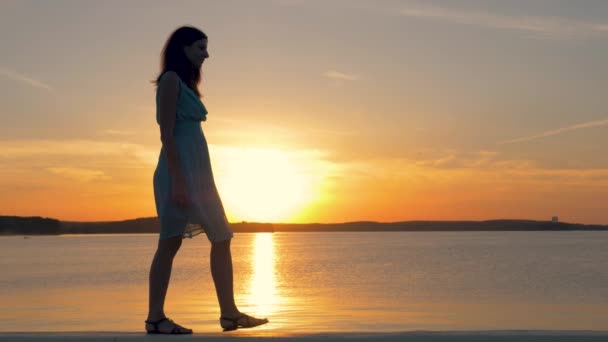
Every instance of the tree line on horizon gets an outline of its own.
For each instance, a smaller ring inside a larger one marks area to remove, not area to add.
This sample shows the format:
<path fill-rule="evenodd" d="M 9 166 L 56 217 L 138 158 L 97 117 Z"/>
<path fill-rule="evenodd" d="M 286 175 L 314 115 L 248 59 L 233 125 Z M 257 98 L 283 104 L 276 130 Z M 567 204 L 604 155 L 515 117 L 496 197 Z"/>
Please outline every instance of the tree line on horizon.
<path fill-rule="evenodd" d="M 302 223 L 298 224 L 280 223 L 269 223 L 247 222 L 231 223 L 231 226 L 236 233 L 245 232 L 372 232 L 395 231 L 544 231 L 567 230 L 608 230 L 608 225 L 589 225 L 559 222 L 526 220 L 489 220 L 485 221 L 407 221 L 386 223 L 369 221 L 365 221 L 338 223 Z M 159 222 L 157 217 L 142 218 L 120 221 L 92 222 L 79 222 L 61 221 L 57 219 L 37 217 L 0 216 L 0 235 L 48 235 L 71 234 L 109 234 L 132 233 L 159 233 Z"/>

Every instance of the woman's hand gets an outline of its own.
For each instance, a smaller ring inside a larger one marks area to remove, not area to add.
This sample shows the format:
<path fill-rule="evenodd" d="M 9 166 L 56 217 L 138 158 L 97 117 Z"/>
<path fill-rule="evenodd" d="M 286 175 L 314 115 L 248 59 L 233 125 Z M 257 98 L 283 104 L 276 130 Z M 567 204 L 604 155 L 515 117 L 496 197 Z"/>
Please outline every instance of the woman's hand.
<path fill-rule="evenodd" d="M 180 177 L 174 180 L 172 184 L 172 190 L 171 199 L 177 206 L 185 208 L 189 206 L 190 202 L 187 191 L 187 187 L 185 179 Z"/>

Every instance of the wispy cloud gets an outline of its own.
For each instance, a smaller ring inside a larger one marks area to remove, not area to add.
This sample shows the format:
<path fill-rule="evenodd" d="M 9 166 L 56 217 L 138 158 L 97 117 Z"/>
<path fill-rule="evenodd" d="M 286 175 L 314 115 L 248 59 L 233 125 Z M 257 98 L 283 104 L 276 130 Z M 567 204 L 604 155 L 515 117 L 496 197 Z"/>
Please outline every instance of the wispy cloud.
<path fill-rule="evenodd" d="M 334 80 L 341 81 L 354 81 L 359 80 L 359 76 L 351 74 L 348 74 L 340 72 L 333 70 L 331 70 L 324 73 L 325 78 L 326 77 Z"/>
<path fill-rule="evenodd" d="M 449 22 L 459 24 L 470 25 L 494 29 L 510 30 L 533 34 L 533 35 L 546 38 L 560 39 L 595 35 L 608 33 L 608 23 L 598 23 L 579 21 L 567 18 L 554 16 L 511 16 L 476 10 L 467 10 L 436 6 L 417 4 L 401 7 L 398 11 L 399 15 L 408 17 Z"/>
<path fill-rule="evenodd" d="M 139 165 L 142 167 L 149 167 L 157 162 L 158 154 L 158 150 L 139 144 L 81 139 L 65 140 L 39 139 L 41 140 L 10 140 L 0 141 L 0 160 L 24 160 L 28 161 L 35 160 L 41 163 L 45 160 L 50 162 L 51 165 L 56 164 L 54 160 L 69 160 L 75 163 L 78 161 L 84 162 L 85 158 L 91 164 L 99 164 L 102 160 L 119 158 L 121 163 L 126 167 L 125 163 L 129 163 L 128 167 L 134 167 Z"/>
<path fill-rule="evenodd" d="M 255 132 L 251 132 L 254 136 L 258 136 L 259 131 L 270 131 L 292 137 L 303 132 L 318 133 L 326 135 L 333 135 L 344 136 L 357 134 L 356 132 L 351 130 L 341 130 L 335 129 L 319 128 L 308 126 L 299 126 L 295 129 L 291 127 L 275 124 L 270 124 L 266 122 L 260 122 L 259 120 L 227 118 L 223 117 L 214 118 L 215 121 L 237 126 L 236 130 L 224 130 L 223 133 L 212 133 L 216 135 L 245 135 L 253 129 L 255 129 Z M 242 128 L 246 125 L 247 129 Z"/>
<path fill-rule="evenodd" d="M 411 160 L 410 163 L 419 167 L 431 169 L 441 169 L 445 170 L 454 169 L 473 169 L 484 170 L 507 169 L 515 170 L 536 168 L 537 164 L 533 160 L 513 159 L 503 159 L 497 151 L 487 151 L 483 150 L 481 151 L 465 153 L 466 152 L 450 151 L 437 157 L 433 158 Z"/>
<path fill-rule="evenodd" d="M 103 171 L 99 170 L 86 169 L 82 168 L 70 167 L 49 167 L 45 169 L 50 173 L 61 176 L 68 179 L 77 181 L 81 182 L 98 181 L 96 180 L 102 181 L 111 180 L 111 177 L 106 175 Z"/>
<path fill-rule="evenodd" d="M 310 129 L 308 130 L 314 133 L 318 133 L 325 134 L 343 136 L 350 136 L 356 134 L 356 132 L 355 131 L 343 130 L 339 130 L 321 129 Z"/>
<path fill-rule="evenodd" d="M 537 139 L 557 135 L 562 133 L 576 130 L 585 128 L 589 128 L 608 125 L 608 119 L 598 120 L 574 125 L 544 132 L 530 136 L 517 138 L 497 143 L 500 145 L 531 141 Z"/>
<path fill-rule="evenodd" d="M 131 131 L 120 130 L 110 129 L 106 129 L 108 130 L 103 130 L 102 133 L 108 135 L 112 135 L 125 136 L 134 135 L 135 133 Z"/>
<path fill-rule="evenodd" d="M 27 76 L 21 74 L 3 67 L 0 67 L 0 76 L 16 81 L 30 85 L 34 87 L 41 88 L 49 91 L 53 90 L 51 86 L 43 82 Z"/>

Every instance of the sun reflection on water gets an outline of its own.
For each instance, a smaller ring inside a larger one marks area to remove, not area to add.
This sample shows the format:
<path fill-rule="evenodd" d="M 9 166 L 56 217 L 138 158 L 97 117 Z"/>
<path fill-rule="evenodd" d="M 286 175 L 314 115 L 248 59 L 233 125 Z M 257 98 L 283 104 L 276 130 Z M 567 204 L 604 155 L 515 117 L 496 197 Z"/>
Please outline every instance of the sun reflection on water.
<path fill-rule="evenodd" d="M 249 286 L 249 299 L 247 302 L 251 305 L 250 310 L 256 315 L 263 317 L 271 317 L 279 308 L 282 302 L 282 298 L 277 289 L 277 284 L 275 270 L 275 264 L 276 260 L 273 235 L 272 233 L 256 233 L 253 248 L 251 260 L 252 260 L 252 274 Z"/>

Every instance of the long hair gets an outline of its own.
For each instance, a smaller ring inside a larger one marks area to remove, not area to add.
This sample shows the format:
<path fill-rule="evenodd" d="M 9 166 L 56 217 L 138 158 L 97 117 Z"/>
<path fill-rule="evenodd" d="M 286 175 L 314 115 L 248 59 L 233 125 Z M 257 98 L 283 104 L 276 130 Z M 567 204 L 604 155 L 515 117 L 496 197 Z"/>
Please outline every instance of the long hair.
<path fill-rule="evenodd" d="M 185 83 L 200 97 L 201 95 L 198 88 L 201 78 L 201 73 L 200 68 L 195 68 L 185 54 L 183 50 L 185 46 L 189 46 L 196 41 L 207 38 L 206 34 L 197 28 L 190 26 L 182 26 L 174 31 L 167 40 L 161 54 L 161 59 L 160 72 L 154 83 L 158 86 L 160 78 L 166 71 L 175 71 L 181 79 Z"/>

